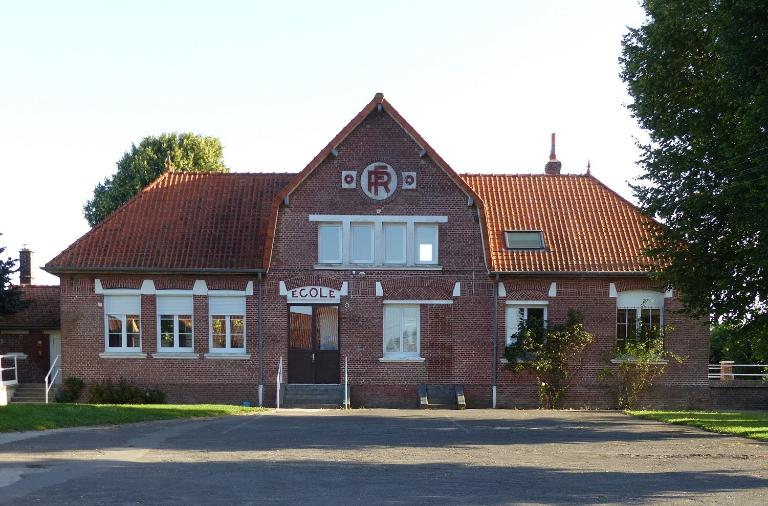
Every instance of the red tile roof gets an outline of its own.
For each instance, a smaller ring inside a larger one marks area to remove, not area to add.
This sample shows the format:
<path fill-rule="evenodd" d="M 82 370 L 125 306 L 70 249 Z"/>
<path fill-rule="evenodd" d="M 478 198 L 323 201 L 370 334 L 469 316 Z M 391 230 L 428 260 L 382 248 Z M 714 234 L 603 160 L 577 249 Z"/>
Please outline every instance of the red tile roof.
<path fill-rule="evenodd" d="M 265 240 L 271 205 L 275 197 L 294 175 L 290 174 L 242 173 L 217 174 L 166 173 L 49 262 L 44 269 L 51 272 L 115 270 L 138 271 L 252 271 L 261 269 Z"/>
<path fill-rule="evenodd" d="M 630 203 L 593 177 L 585 175 L 484 175 L 464 174 L 463 178 L 484 201 L 490 255 L 489 270 L 493 272 L 646 272 L 652 261 L 641 253 L 651 237 L 651 227 L 659 226 Z M 510 251 L 505 248 L 504 232 L 510 230 L 543 230 L 545 251 Z"/>
<path fill-rule="evenodd" d="M 31 302 L 27 307 L 13 314 L 0 319 L 0 329 L 9 330 L 58 330 L 60 326 L 60 293 L 58 285 L 30 285 L 21 287 L 22 293 L 22 299 Z"/>

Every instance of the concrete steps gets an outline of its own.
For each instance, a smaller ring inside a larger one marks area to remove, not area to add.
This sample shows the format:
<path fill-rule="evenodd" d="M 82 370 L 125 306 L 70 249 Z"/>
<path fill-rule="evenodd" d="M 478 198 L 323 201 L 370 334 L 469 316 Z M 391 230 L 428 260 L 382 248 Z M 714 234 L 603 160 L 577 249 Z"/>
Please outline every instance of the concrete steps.
<path fill-rule="evenodd" d="M 466 409 L 466 404 L 463 389 L 463 385 L 438 384 L 419 385 L 420 407 L 423 409 Z"/>
<path fill-rule="evenodd" d="M 283 406 L 287 408 L 328 408 L 332 409 L 344 407 L 344 385 L 296 384 L 286 384 L 284 390 L 284 397 Z"/>
<path fill-rule="evenodd" d="M 21 383 L 15 389 L 11 402 L 14 403 L 45 403 L 45 384 Z M 53 394 L 53 390 L 49 393 Z"/>

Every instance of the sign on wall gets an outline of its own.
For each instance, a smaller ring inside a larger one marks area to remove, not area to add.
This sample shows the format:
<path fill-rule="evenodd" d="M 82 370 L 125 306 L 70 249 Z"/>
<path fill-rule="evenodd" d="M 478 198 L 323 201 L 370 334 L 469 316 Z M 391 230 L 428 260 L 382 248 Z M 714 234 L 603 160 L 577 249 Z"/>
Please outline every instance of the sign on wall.
<path fill-rule="evenodd" d="M 290 304 L 305 304 L 328 303 L 340 303 L 340 291 L 332 288 L 321 286 L 303 286 L 286 291 L 287 301 Z"/>
<path fill-rule="evenodd" d="M 367 166 L 362 172 L 360 176 L 360 187 L 366 196 L 374 200 L 380 201 L 388 198 L 394 194 L 398 187 L 398 176 L 394 169 L 388 164 L 381 162 L 376 162 Z M 358 182 L 358 172 L 350 170 L 345 170 L 341 172 L 341 189 L 356 189 Z M 401 189 L 406 190 L 416 190 L 416 172 L 401 172 Z"/>

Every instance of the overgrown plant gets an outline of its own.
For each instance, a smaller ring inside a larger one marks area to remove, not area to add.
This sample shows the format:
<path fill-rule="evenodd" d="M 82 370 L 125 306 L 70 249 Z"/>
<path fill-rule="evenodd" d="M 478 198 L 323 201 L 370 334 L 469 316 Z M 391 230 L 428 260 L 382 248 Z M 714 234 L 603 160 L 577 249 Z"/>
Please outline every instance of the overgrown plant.
<path fill-rule="evenodd" d="M 618 365 L 614 368 L 605 368 L 598 373 L 598 377 L 603 379 L 615 376 L 618 387 L 618 408 L 625 410 L 638 409 L 640 397 L 650 389 L 660 377 L 666 374 L 669 362 L 682 363 L 684 358 L 670 351 L 664 349 L 664 334 L 671 332 L 671 327 L 660 328 L 646 325 L 639 328 L 636 339 L 628 341 L 620 347 L 614 348 L 611 357 L 611 362 Z"/>
<path fill-rule="evenodd" d="M 128 383 L 126 379 L 122 378 L 116 384 L 109 380 L 101 384 L 93 384 L 90 388 L 91 397 L 90 402 L 96 404 L 160 404 L 165 403 L 166 395 L 158 389 L 145 389 Z"/>
<path fill-rule="evenodd" d="M 70 376 L 70 377 L 65 378 L 61 387 L 56 394 L 55 398 L 56 402 L 65 403 L 73 403 L 77 402 L 86 383 L 79 377 Z"/>
<path fill-rule="evenodd" d="M 508 361 L 507 367 L 516 372 L 531 370 L 536 374 L 541 407 L 559 410 L 563 399 L 573 381 L 581 372 L 584 350 L 595 338 L 583 328 L 583 315 L 575 309 L 569 309 L 566 321 L 563 325 L 545 325 L 545 322 L 530 321 L 522 325 L 518 333 L 513 336 L 513 343 L 505 348 L 505 356 Z"/>

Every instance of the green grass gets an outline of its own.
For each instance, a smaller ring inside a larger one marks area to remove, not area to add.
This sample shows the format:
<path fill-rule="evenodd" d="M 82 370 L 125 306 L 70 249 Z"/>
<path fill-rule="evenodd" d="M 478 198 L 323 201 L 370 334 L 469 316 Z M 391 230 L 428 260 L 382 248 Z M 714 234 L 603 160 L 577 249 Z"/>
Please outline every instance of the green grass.
<path fill-rule="evenodd" d="M 736 411 L 730 412 L 682 411 L 627 411 L 628 414 L 642 418 L 666 422 L 673 424 L 694 426 L 712 432 L 735 435 L 760 440 L 768 440 L 768 411 Z"/>
<path fill-rule="evenodd" d="M 141 405 L 47 404 L 11 404 L 0 408 L 0 432 L 5 432 L 49 429 L 80 426 L 121 424 L 157 420 L 234 415 L 252 414 L 265 410 L 261 408 L 248 408 L 230 405 L 179 405 L 163 404 Z"/>

